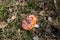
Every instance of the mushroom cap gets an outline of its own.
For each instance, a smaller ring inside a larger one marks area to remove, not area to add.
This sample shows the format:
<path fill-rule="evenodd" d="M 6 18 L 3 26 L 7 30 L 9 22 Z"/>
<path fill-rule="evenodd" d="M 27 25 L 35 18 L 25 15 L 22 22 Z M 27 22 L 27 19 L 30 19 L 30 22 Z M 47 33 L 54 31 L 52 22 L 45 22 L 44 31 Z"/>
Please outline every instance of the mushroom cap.
<path fill-rule="evenodd" d="M 30 15 L 26 17 L 27 18 L 23 20 L 22 23 L 22 28 L 26 30 L 32 30 L 30 29 L 34 28 L 35 25 L 37 21 L 37 19 L 35 15 Z"/>

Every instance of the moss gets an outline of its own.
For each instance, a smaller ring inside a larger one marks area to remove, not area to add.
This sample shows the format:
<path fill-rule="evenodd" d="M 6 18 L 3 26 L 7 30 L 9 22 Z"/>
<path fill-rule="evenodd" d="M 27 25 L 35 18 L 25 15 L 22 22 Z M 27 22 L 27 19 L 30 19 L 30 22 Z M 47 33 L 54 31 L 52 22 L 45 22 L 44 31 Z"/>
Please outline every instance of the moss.
<path fill-rule="evenodd" d="M 35 8 L 36 4 L 33 2 L 28 2 L 27 4 L 29 5 L 26 5 L 30 8 Z"/>

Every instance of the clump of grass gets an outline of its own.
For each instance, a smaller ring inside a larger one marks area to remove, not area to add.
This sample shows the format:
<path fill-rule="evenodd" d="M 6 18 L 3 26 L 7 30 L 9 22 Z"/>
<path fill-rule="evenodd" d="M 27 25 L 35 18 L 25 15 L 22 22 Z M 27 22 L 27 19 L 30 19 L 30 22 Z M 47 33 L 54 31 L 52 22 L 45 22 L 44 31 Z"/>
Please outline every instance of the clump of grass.
<path fill-rule="evenodd" d="M 2 20 L 6 20 L 7 19 L 9 14 L 7 10 L 8 7 L 4 5 L 0 5 L 0 14 L 2 18 L 0 19 Z"/>
<path fill-rule="evenodd" d="M 22 37 L 21 35 L 22 39 L 23 40 L 33 40 L 33 33 L 30 31 L 25 31 L 25 30 L 21 32 Z"/>
<path fill-rule="evenodd" d="M 24 14 L 22 13 L 27 14 L 28 14 L 32 11 L 25 9 L 27 10 L 24 10 L 20 13 Z"/>
<path fill-rule="evenodd" d="M 26 5 L 30 8 L 35 8 L 36 4 L 33 2 L 28 2 L 27 4 L 29 5 Z"/>

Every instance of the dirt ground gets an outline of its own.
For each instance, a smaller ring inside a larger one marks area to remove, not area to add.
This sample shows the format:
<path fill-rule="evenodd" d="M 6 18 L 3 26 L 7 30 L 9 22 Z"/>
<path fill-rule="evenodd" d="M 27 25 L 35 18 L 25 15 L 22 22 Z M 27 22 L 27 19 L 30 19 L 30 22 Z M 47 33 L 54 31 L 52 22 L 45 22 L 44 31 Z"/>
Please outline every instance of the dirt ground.
<path fill-rule="evenodd" d="M 60 40 L 60 0 L 0 0 L 0 40 Z M 27 18 L 25 17 L 32 14 L 35 15 L 37 18 L 37 24 L 40 26 L 38 28 L 34 28 L 30 30 L 28 30 L 28 31 L 23 29 L 22 27 L 22 23 L 23 19 Z"/>

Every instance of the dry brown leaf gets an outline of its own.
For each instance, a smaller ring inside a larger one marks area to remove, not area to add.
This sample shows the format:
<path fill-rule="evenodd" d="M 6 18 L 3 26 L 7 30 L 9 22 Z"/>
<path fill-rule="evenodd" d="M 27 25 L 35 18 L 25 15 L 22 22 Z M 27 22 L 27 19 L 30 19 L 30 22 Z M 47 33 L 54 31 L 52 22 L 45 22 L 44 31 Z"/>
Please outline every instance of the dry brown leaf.
<path fill-rule="evenodd" d="M 0 22 L 0 28 L 5 28 L 7 26 L 7 22 L 6 24 L 3 20 L 3 22 Z"/>

